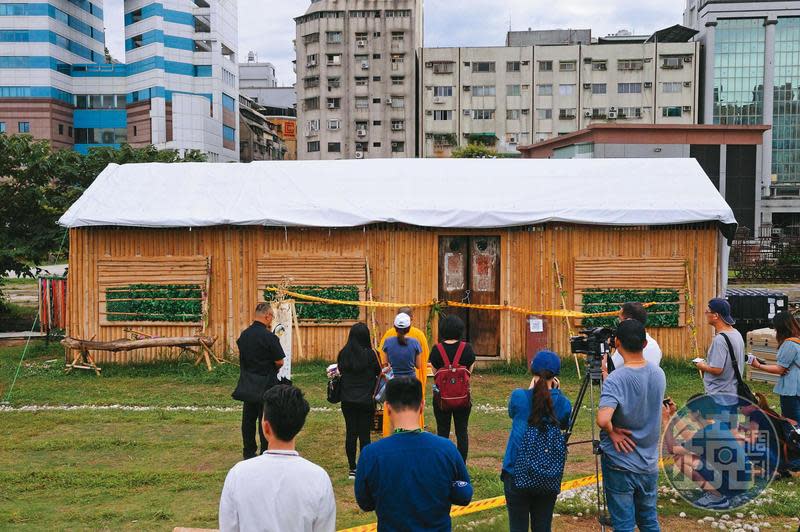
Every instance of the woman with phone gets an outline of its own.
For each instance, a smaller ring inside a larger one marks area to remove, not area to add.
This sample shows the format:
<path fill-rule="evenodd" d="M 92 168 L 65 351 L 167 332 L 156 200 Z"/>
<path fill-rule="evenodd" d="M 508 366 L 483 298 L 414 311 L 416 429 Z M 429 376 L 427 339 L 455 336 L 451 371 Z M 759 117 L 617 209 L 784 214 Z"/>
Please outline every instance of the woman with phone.
<path fill-rule="evenodd" d="M 747 358 L 752 367 L 778 376 L 779 378 L 774 388 L 774 392 L 779 395 L 782 415 L 787 418 L 800 422 L 800 324 L 789 312 L 780 312 L 772 319 L 779 347 L 776 364 L 766 364 L 751 355 Z"/>

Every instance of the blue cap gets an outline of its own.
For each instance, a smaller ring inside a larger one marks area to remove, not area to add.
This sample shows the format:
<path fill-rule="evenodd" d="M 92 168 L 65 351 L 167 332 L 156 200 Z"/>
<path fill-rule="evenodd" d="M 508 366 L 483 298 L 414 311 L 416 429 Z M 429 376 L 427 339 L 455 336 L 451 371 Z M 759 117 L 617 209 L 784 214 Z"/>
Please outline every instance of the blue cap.
<path fill-rule="evenodd" d="M 735 320 L 731 314 L 731 308 L 729 302 L 723 298 L 712 298 L 708 304 L 708 308 L 713 312 L 720 315 L 721 319 L 730 325 L 735 324 Z"/>
<path fill-rule="evenodd" d="M 536 354 L 531 363 L 531 371 L 534 373 L 540 373 L 543 371 L 549 371 L 554 375 L 559 375 L 561 366 L 561 360 L 557 354 L 548 350 L 542 350 Z"/>

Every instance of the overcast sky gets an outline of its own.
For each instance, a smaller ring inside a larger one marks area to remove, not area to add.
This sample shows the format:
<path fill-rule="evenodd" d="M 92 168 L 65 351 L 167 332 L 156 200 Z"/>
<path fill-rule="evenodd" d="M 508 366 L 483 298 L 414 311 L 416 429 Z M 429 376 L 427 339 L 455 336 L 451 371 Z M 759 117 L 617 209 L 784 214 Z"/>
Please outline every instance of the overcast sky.
<path fill-rule="evenodd" d="M 578 0 L 428 0 L 425 4 L 425 46 L 495 46 L 504 44 L 506 32 L 510 26 L 512 30 L 566 28 L 591 28 L 594 36 L 602 36 L 624 29 L 643 34 L 681 22 L 684 0 L 606 0 L 600 1 Z M 281 85 L 290 85 L 295 81 L 291 61 L 295 58 L 292 43 L 295 33 L 294 17 L 302 14 L 310 3 L 306 0 L 239 0 L 239 57 L 245 61 L 248 51 L 255 50 L 260 61 L 268 61 L 276 66 L 278 80 Z M 123 0 L 105 0 L 104 4 L 107 42 L 113 57 L 120 60 L 124 58 L 122 6 Z"/>

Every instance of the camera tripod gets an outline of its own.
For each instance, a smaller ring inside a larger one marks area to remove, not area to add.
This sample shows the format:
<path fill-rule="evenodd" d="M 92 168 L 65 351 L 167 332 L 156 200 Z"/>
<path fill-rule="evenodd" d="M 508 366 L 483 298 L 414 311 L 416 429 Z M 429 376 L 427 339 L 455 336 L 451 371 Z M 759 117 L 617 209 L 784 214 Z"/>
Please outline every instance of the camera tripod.
<path fill-rule="evenodd" d="M 611 525 L 610 519 L 607 512 L 607 503 L 604 490 L 600 489 L 600 456 L 601 452 L 599 439 L 595 437 L 597 428 L 595 424 L 595 403 L 594 390 L 595 386 L 599 389 L 602 384 L 602 354 L 587 354 L 587 367 L 577 396 L 575 400 L 565 435 L 565 440 L 568 446 L 580 444 L 591 443 L 595 466 L 595 484 L 597 499 L 598 520 L 601 531 L 605 532 L 607 526 Z M 569 440 L 574 430 L 575 423 L 588 390 L 589 400 L 591 436 L 591 440 L 578 441 L 570 443 Z"/>

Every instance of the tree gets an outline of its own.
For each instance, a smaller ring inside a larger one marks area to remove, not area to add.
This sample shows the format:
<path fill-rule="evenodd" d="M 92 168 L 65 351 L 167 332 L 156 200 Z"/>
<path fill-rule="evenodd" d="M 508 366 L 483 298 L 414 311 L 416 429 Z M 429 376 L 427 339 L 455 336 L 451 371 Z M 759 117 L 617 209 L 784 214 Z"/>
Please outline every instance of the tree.
<path fill-rule="evenodd" d="M 498 155 L 495 150 L 485 145 L 470 143 L 463 147 L 456 148 L 452 152 L 452 158 L 494 158 Z"/>
<path fill-rule="evenodd" d="M 206 156 L 197 150 L 188 151 L 182 156 L 175 150 L 159 150 L 154 147 L 136 148 L 124 144 L 118 149 L 108 147 L 92 148 L 86 156 L 71 150 L 53 150 L 47 141 L 35 140 L 30 135 L 0 135 L 0 279 L 11 271 L 27 273 L 30 267 L 39 265 L 60 248 L 66 253 L 65 230 L 57 225 L 57 220 L 93 181 L 109 163 L 121 164 L 147 162 L 205 162 Z"/>

